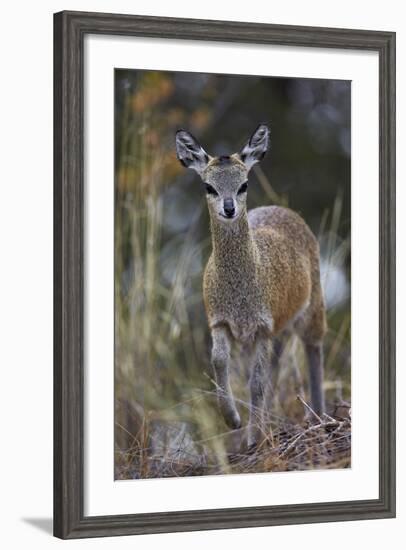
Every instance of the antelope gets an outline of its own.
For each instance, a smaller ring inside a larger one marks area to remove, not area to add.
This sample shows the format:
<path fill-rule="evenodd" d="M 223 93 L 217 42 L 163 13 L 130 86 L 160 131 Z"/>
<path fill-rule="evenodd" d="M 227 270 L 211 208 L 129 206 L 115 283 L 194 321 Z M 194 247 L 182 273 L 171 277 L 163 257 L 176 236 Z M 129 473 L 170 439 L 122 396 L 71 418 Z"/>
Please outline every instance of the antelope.
<path fill-rule="evenodd" d="M 287 208 L 276 206 L 263 206 L 247 211 L 248 175 L 252 167 L 264 157 L 270 142 L 270 131 L 266 125 L 260 124 L 240 152 L 227 156 L 210 156 L 190 133 L 182 129 L 176 132 L 176 148 L 177 156 L 182 165 L 197 171 L 205 186 L 211 227 L 212 251 L 204 272 L 203 283 L 203 298 L 212 341 L 211 360 L 216 382 L 218 405 L 226 424 L 232 429 L 240 429 L 241 423 L 230 382 L 230 370 L 233 350 L 242 349 L 249 362 L 250 410 L 247 431 L 247 444 L 250 449 L 260 444 L 263 432 L 263 412 L 266 381 L 272 381 L 277 371 L 285 337 L 293 332 L 299 335 L 304 344 L 308 361 L 311 406 L 318 415 L 324 413 L 323 374 L 323 340 L 327 327 L 324 301 L 320 281 L 320 259 L 318 242 L 305 221 L 295 212 Z"/>

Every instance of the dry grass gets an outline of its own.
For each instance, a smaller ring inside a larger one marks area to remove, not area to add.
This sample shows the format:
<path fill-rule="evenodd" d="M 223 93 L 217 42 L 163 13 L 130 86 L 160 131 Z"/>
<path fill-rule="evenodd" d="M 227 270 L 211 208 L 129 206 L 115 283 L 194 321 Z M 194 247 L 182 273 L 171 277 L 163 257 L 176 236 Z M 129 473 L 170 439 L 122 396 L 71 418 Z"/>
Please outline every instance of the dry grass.
<path fill-rule="evenodd" d="M 307 398 L 307 366 L 301 343 L 294 335 L 288 343 L 281 359 L 282 365 L 278 384 L 268 399 L 263 445 L 253 453 L 245 452 L 245 430 L 227 431 L 217 408 L 213 378 L 209 360 L 210 341 L 201 301 L 200 274 L 195 275 L 197 290 L 187 284 L 189 258 L 193 257 L 195 245 L 187 240 L 178 249 L 178 260 L 171 288 L 163 289 L 160 284 L 159 252 L 150 247 L 142 265 L 149 275 L 135 280 L 124 302 L 117 301 L 116 377 L 116 479 L 128 479 L 237 473 L 302 470 L 320 468 L 343 468 L 351 465 L 351 423 L 344 399 L 350 400 L 350 385 L 349 312 L 329 311 L 330 329 L 325 342 L 326 373 L 325 386 L 329 416 L 309 426 L 309 412 L 304 404 Z M 246 425 L 249 411 L 248 373 L 242 360 L 236 356 L 232 373 L 232 385 L 243 420 Z M 136 300 L 137 306 L 129 307 Z"/>
<path fill-rule="evenodd" d="M 350 317 L 349 300 L 328 310 L 329 331 L 325 343 L 326 372 L 325 389 L 329 416 L 310 423 L 304 402 L 308 400 L 306 363 L 301 343 L 293 336 L 283 354 L 280 378 L 267 407 L 263 443 L 253 454 L 245 451 L 245 430 L 227 431 L 217 409 L 210 360 L 210 339 L 202 301 L 202 271 L 210 249 L 207 220 L 201 220 L 204 215 L 204 197 L 197 198 L 187 227 L 181 231 L 168 231 L 164 221 L 171 201 L 182 211 L 185 193 L 166 197 L 169 165 L 174 172 L 167 150 L 156 148 L 150 153 L 146 143 L 150 138 L 145 128 L 156 128 L 158 123 L 150 112 L 144 117 L 140 113 L 136 125 L 123 120 L 128 136 L 119 157 L 116 186 L 115 279 L 115 478 L 124 479 L 301 470 L 320 468 L 343 468 L 351 466 L 351 423 L 345 403 L 350 401 Z M 322 214 L 319 231 L 325 265 L 323 278 L 348 264 L 349 239 L 341 240 L 337 237 L 341 213 L 341 200 L 338 196 L 332 210 Z M 232 384 L 244 425 L 249 417 L 248 374 L 242 361 L 236 356 L 232 374 Z M 263 203 L 287 203 L 287 198 L 278 196 L 263 173 L 257 174 L 263 192 Z M 134 127 L 140 128 L 140 132 L 129 132 Z"/>
<path fill-rule="evenodd" d="M 262 443 L 254 450 L 248 451 L 244 444 L 244 429 L 223 432 L 202 440 L 194 439 L 192 433 L 186 424 L 164 424 L 151 421 L 144 423 L 138 436 L 134 437 L 132 445 L 127 449 L 116 450 L 116 479 L 156 478 L 228 474 L 347 468 L 351 466 L 351 419 L 348 406 L 342 403 L 334 417 L 326 414 L 321 418 L 312 417 L 312 413 L 301 422 L 294 422 L 278 417 L 271 418 L 268 414 Z M 226 452 L 220 461 L 215 443 Z M 306 411 L 309 406 L 298 396 Z"/>

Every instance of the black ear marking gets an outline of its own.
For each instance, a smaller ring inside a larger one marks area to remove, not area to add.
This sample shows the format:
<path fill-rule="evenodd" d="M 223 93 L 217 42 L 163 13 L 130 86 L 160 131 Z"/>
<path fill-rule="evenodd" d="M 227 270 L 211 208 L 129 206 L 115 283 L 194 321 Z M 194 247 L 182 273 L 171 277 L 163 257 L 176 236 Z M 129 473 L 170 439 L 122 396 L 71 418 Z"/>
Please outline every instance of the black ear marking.
<path fill-rule="evenodd" d="M 265 157 L 267 151 L 263 151 L 255 154 L 255 158 L 257 158 L 259 162 L 261 160 Z"/>
<path fill-rule="evenodd" d="M 210 158 L 208 154 L 204 150 L 196 138 L 186 130 L 182 129 L 178 129 L 175 135 L 175 142 L 177 157 L 183 166 L 193 169 L 201 175 L 208 163 Z"/>
<path fill-rule="evenodd" d="M 182 158 L 181 159 L 178 155 L 178 159 L 183 166 L 187 168 L 189 167 L 192 162 L 190 159 Z"/>
<path fill-rule="evenodd" d="M 270 134 L 269 127 L 265 124 L 260 124 L 251 136 L 248 141 L 239 154 L 241 160 L 246 166 L 248 170 L 256 163 L 263 159 L 268 149 L 270 140 L 269 138 Z"/>

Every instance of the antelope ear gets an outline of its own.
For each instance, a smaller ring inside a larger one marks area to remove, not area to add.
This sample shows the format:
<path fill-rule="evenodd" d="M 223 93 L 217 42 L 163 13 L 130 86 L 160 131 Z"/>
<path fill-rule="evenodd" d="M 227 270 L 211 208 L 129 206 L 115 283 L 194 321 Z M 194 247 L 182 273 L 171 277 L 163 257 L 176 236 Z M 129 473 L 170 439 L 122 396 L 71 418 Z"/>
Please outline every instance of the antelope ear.
<path fill-rule="evenodd" d="M 261 161 L 268 149 L 270 141 L 270 133 L 269 129 L 266 125 L 262 124 L 257 127 L 257 128 L 239 154 L 240 158 L 244 163 L 248 170 L 256 163 Z"/>
<path fill-rule="evenodd" d="M 183 166 L 194 169 L 201 176 L 210 159 L 209 155 L 205 151 L 193 135 L 185 130 L 181 129 L 176 132 L 176 145 L 177 157 Z"/>

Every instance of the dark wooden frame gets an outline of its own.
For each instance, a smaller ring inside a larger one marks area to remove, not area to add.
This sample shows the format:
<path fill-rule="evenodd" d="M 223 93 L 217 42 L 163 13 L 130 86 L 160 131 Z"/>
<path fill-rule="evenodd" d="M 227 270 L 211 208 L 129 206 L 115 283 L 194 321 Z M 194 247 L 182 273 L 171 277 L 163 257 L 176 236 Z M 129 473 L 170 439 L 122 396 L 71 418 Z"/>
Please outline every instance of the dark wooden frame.
<path fill-rule="evenodd" d="M 54 341 L 54 535 L 61 538 L 72 538 L 275 525 L 395 517 L 395 33 L 372 31 L 306 27 L 93 13 L 61 12 L 54 15 Z M 379 499 L 372 500 L 174 512 L 88 517 L 83 512 L 83 260 L 83 43 L 85 34 L 99 34 L 271 44 L 375 51 L 379 53 L 380 108 L 380 238 L 380 322 L 379 362 L 380 366 L 379 441 Z"/>

